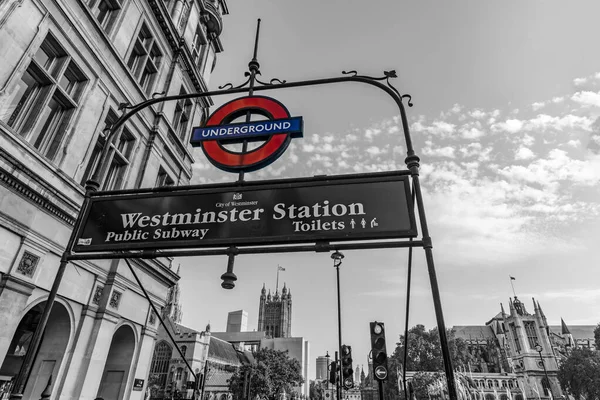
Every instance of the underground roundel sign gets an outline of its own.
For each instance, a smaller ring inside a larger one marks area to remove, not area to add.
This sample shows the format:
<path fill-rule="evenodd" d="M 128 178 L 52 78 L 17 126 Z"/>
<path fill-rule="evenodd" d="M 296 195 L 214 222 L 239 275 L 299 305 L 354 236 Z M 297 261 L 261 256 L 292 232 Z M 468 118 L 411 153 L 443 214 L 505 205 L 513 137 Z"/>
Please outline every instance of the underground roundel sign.
<path fill-rule="evenodd" d="M 273 98 L 262 96 L 250 96 L 235 99 L 223 105 L 214 112 L 203 127 L 194 128 L 190 142 L 195 147 L 201 147 L 209 161 L 218 168 L 230 172 L 248 172 L 260 169 L 272 163 L 286 150 L 292 138 L 302 137 L 303 122 L 302 117 L 291 117 L 289 112 L 283 104 Z M 226 148 L 226 144 L 240 143 L 244 141 L 253 142 L 261 141 L 260 145 L 245 152 L 236 152 Z M 252 116 L 261 116 L 268 119 L 252 121 Z M 245 122 L 233 122 L 242 118 Z"/>

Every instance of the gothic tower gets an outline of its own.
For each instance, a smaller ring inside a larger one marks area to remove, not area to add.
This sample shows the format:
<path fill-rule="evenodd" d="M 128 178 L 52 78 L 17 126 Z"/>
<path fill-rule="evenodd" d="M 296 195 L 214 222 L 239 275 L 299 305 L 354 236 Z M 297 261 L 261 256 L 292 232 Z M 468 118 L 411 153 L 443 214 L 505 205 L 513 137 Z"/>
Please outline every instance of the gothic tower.
<path fill-rule="evenodd" d="M 550 339 L 549 327 L 545 316 L 538 302 L 533 298 L 534 314 L 528 313 L 524 304 L 515 295 L 514 300 L 509 299 L 509 315 L 505 314 L 502 307 L 503 333 L 505 340 L 506 355 L 509 360 L 513 370 L 524 382 L 525 386 L 530 393 L 526 393 L 527 397 L 550 398 L 550 391 L 556 398 L 562 394 L 557 377 L 558 365 Z M 549 379 L 545 378 L 546 372 Z"/>
<path fill-rule="evenodd" d="M 175 285 L 168 289 L 166 305 L 162 308 L 161 316 L 164 320 L 168 318 L 175 323 L 180 324 L 182 319 L 182 307 L 180 301 L 180 289 L 178 281 Z M 180 272 L 180 264 L 177 270 L 177 276 Z"/>
<path fill-rule="evenodd" d="M 264 283 L 261 292 L 259 308 L 258 330 L 266 332 L 267 337 L 274 338 L 287 338 L 291 337 L 292 297 L 284 282 L 284 286 L 280 297 L 277 288 L 273 297 L 270 292 L 266 295 L 266 289 Z"/>

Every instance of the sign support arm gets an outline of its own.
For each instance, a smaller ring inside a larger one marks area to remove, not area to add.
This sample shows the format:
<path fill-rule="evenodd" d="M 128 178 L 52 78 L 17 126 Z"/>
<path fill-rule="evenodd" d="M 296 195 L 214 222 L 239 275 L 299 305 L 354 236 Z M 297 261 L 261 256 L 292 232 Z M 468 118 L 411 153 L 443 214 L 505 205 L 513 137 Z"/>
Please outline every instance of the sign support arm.
<path fill-rule="evenodd" d="M 165 330 L 169 337 L 174 347 L 176 348 L 179 355 L 182 358 L 188 369 L 194 378 L 195 382 L 197 380 L 197 376 L 188 362 L 185 357 L 185 356 L 176 342 L 175 339 L 161 316 L 154 303 L 151 299 L 149 295 L 142 284 L 137 274 L 128 259 L 124 258 L 125 261 L 136 281 L 138 285 L 141 289 L 161 324 Z"/>

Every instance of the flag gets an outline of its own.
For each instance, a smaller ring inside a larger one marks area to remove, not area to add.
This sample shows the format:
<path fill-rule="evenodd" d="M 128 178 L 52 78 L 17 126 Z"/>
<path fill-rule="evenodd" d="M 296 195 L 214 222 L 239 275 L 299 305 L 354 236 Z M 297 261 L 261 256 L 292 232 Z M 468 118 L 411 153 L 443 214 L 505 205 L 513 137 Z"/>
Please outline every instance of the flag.
<path fill-rule="evenodd" d="M 512 280 L 516 280 L 516 278 L 512 276 L 509 275 L 510 279 Z"/>
<path fill-rule="evenodd" d="M 278 265 L 278 270 L 281 271 L 285 271 L 285 268 Z"/>

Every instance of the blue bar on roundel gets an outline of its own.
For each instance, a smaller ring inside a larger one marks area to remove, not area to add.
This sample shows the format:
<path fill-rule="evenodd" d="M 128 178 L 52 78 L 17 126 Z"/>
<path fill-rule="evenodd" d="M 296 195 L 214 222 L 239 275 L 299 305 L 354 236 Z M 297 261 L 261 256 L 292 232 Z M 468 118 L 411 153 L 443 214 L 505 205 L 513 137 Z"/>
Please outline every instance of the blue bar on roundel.
<path fill-rule="evenodd" d="M 191 140 L 191 144 L 198 144 L 203 141 L 212 140 L 223 140 L 232 141 L 241 140 L 249 138 L 269 136 L 275 134 L 285 133 L 290 134 L 294 137 L 302 137 L 303 133 L 303 121 L 302 117 L 291 117 L 293 118 L 258 121 L 206 127 L 197 127 L 193 129 Z"/>

